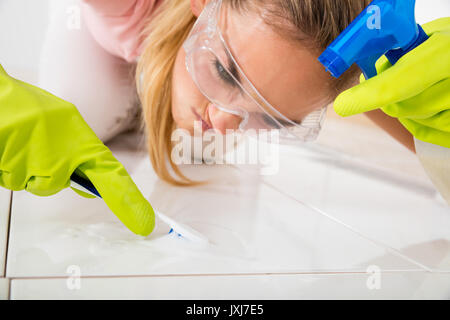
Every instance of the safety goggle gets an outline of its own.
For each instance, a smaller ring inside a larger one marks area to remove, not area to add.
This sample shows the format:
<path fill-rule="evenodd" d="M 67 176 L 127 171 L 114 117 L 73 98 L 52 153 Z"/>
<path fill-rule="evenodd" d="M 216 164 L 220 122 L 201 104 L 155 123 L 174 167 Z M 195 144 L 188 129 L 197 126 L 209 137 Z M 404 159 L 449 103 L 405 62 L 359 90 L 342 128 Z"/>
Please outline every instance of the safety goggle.
<path fill-rule="evenodd" d="M 240 67 L 233 56 L 222 34 L 218 24 L 221 12 L 222 0 L 214 0 L 207 4 L 195 24 L 183 46 L 186 53 L 186 67 L 196 85 L 203 95 L 220 110 L 237 116 L 242 119 L 238 129 L 242 131 L 265 129 L 266 130 L 279 130 L 280 142 L 294 142 L 315 140 L 320 132 L 326 112 L 326 107 L 322 107 L 303 118 L 301 122 L 292 121 L 281 113 L 266 100 L 249 80 Z"/>

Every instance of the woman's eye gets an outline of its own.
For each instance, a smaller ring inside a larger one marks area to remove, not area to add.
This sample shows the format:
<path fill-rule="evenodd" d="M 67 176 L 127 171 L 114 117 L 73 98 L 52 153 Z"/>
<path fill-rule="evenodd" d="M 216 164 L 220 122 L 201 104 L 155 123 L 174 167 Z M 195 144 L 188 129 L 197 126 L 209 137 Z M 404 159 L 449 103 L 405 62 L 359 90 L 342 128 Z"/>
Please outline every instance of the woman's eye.
<path fill-rule="evenodd" d="M 232 76 L 229 73 L 225 68 L 219 61 L 220 60 L 215 59 L 214 64 L 215 69 L 217 74 L 225 83 L 234 87 L 236 86 L 236 83 Z"/>

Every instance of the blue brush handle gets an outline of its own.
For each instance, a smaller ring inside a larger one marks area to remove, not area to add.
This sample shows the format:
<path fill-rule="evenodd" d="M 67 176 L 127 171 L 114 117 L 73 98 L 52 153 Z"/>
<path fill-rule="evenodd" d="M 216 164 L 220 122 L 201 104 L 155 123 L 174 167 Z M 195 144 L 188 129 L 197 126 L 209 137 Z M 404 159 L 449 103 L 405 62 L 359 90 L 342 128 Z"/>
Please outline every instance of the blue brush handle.
<path fill-rule="evenodd" d="M 71 176 L 71 180 L 76 183 L 80 185 L 91 192 L 94 195 L 100 198 L 101 198 L 101 196 L 98 191 L 92 183 L 92 182 L 86 179 L 79 176 L 75 173 L 74 172 Z"/>
<path fill-rule="evenodd" d="M 403 49 L 399 49 L 388 51 L 386 54 L 386 56 L 391 64 L 391 65 L 395 65 L 401 57 L 402 57 L 429 39 L 429 37 L 428 36 L 420 25 L 418 25 L 419 33 L 419 34 L 416 40 L 412 45 L 407 48 Z"/>

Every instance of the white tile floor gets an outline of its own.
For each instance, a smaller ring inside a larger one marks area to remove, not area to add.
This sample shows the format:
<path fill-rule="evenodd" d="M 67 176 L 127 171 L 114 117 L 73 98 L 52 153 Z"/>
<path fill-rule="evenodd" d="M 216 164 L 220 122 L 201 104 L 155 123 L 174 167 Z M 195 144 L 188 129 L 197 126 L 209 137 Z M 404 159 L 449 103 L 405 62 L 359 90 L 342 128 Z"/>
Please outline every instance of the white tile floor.
<path fill-rule="evenodd" d="M 243 299 L 247 300 L 258 299 L 342 299 L 450 299 L 450 290 L 448 284 L 450 280 L 450 274 L 430 274 L 423 272 L 407 272 L 405 273 L 383 273 L 377 282 L 369 280 L 366 274 L 323 274 L 307 275 L 303 274 L 287 275 L 264 275 L 210 276 L 182 277 L 178 276 L 164 277 L 108 278 L 90 278 L 82 279 L 77 285 L 70 279 L 25 279 L 13 280 L 11 286 L 11 299 L 91 299 L 119 299 L 123 298 L 146 299 L 203 299 Z M 68 285 L 73 290 L 68 290 Z"/>
<path fill-rule="evenodd" d="M 171 187 L 157 179 L 145 154 L 135 148 L 135 135 L 124 135 L 111 144 L 112 151 L 126 166 L 137 184 L 155 208 L 196 229 L 209 238 L 210 246 L 199 245 L 167 234 L 168 229 L 160 225 L 149 238 L 135 237 L 112 215 L 102 201 L 80 198 L 69 189 L 51 198 L 39 198 L 23 192 L 14 192 L 12 207 L 6 275 L 11 281 L 11 299 L 41 298 L 156 298 L 352 298 L 450 298 L 450 254 L 449 250 L 450 210 L 433 197 L 429 189 L 407 184 L 408 178 L 400 176 L 394 179 L 381 169 L 354 170 L 353 159 L 331 159 L 320 150 L 300 149 L 281 149 L 279 174 L 262 178 L 246 169 L 229 166 L 199 166 L 186 168 L 186 173 L 193 177 L 213 180 L 209 185 L 193 188 Z M 366 284 L 371 275 L 365 272 L 371 267 L 380 268 L 383 286 L 378 291 L 370 290 Z M 71 267 L 80 271 L 82 287 L 78 290 L 70 290 L 66 281 L 72 281 Z"/>
<path fill-rule="evenodd" d="M 367 237 L 383 244 L 413 259 L 427 269 L 449 271 L 450 267 L 450 211 L 447 205 L 439 201 L 433 189 L 426 184 L 415 181 L 411 177 L 387 171 L 356 158 L 345 158 L 337 154 L 318 158 L 313 152 L 297 149 L 282 154 L 279 174 L 265 178 L 267 184 L 301 203 L 317 208 L 325 215 L 336 219 Z M 300 165 L 299 158 L 303 159 Z"/>
<path fill-rule="evenodd" d="M 437 195 L 414 156 L 372 128 L 350 126 L 330 119 L 317 147 L 281 151 L 278 175 L 261 178 L 253 176 L 246 170 L 229 167 L 191 167 L 186 170 L 194 177 L 213 178 L 214 182 L 204 187 L 185 189 L 171 187 L 157 180 L 144 153 L 131 147 L 133 137 L 121 137 L 112 146 L 115 154 L 127 167 L 143 192 L 156 208 L 196 228 L 210 238 L 212 245 L 203 247 L 167 235 L 167 229 L 161 227 L 148 239 L 136 237 L 128 232 L 100 201 L 81 199 L 69 190 L 51 198 L 39 198 L 15 191 L 12 206 L 11 227 L 8 231 L 10 193 L 0 188 L 0 299 L 56 298 L 60 299 L 109 298 L 166 299 L 270 298 L 364 298 L 450 299 L 450 212 Z M 0 4 L 0 24 L 15 25 L 15 33 L 9 28 L 0 28 L 0 38 L 12 40 L 0 42 L 0 58 L 10 72 L 31 83 L 37 79 L 36 69 L 46 21 L 47 0 L 36 3 L 25 0 L 2 0 Z M 436 0 L 431 7 L 428 1 L 420 0 L 417 7 L 418 21 L 422 23 L 450 13 L 448 0 Z M 375 275 L 366 273 L 367 267 L 380 267 L 379 289 L 371 290 L 367 284 Z M 71 272 L 76 266 L 82 274 L 79 290 L 70 290 L 74 280 Z"/>
<path fill-rule="evenodd" d="M 5 300 L 9 299 L 9 298 L 10 280 L 5 278 L 0 278 L 0 300 Z"/>

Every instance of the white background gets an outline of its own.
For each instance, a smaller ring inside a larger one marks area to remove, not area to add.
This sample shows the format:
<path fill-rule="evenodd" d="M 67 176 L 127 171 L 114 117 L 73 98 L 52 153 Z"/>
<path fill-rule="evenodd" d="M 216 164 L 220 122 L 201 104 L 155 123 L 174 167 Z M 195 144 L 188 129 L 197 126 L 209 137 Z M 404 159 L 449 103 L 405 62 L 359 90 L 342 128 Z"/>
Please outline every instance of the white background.
<path fill-rule="evenodd" d="M 43 39 L 45 28 L 47 24 L 48 4 L 50 0 L 0 0 L 0 63 L 8 68 L 8 72 L 19 78 L 35 83 L 37 78 L 36 69 L 39 59 L 40 50 Z M 450 0 L 417 0 L 416 11 L 417 21 L 420 23 L 425 23 L 437 18 L 446 16 L 450 16 Z"/>

